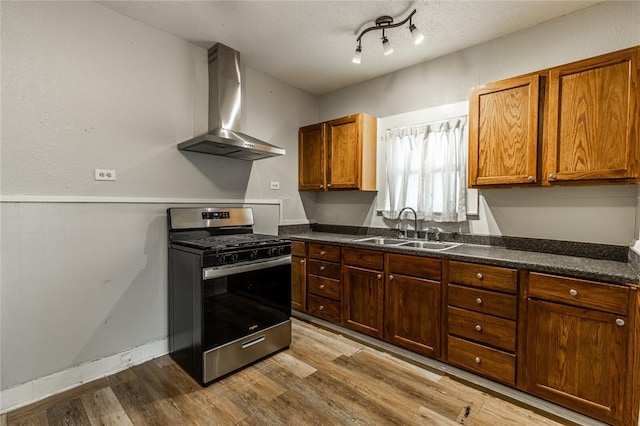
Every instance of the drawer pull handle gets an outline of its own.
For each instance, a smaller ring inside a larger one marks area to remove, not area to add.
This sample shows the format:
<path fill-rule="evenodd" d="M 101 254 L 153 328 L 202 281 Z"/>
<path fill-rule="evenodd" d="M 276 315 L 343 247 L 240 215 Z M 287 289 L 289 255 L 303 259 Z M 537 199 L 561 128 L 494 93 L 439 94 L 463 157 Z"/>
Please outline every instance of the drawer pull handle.
<path fill-rule="evenodd" d="M 319 308 L 319 310 L 323 310 L 324 309 L 324 305 L 320 305 Z"/>
<path fill-rule="evenodd" d="M 304 264 L 305 262 L 304 258 L 303 260 L 302 258 L 299 262 L 301 263 L 299 264 Z"/>
<path fill-rule="evenodd" d="M 574 289 L 570 289 L 569 292 L 570 295 L 573 296 L 577 296 L 578 294 L 578 292 Z"/>
<path fill-rule="evenodd" d="M 483 278 L 483 274 L 481 273 L 477 273 L 476 275 L 477 279 L 482 280 Z"/>
<path fill-rule="evenodd" d="M 482 303 L 482 299 L 480 298 L 476 298 L 476 303 L 479 305 L 483 304 Z"/>
<path fill-rule="evenodd" d="M 325 284 L 322 284 L 319 286 L 320 290 L 323 290 L 325 286 L 323 285 Z"/>
<path fill-rule="evenodd" d="M 319 270 L 320 268 L 320 271 L 324 271 L 325 270 L 325 266 L 320 266 Z"/>
<path fill-rule="evenodd" d="M 320 251 L 320 256 L 323 256 L 327 253 L 325 251 Z"/>
<path fill-rule="evenodd" d="M 475 326 L 475 330 L 479 332 L 483 331 L 482 330 L 482 326 L 478 324 L 478 325 Z"/>
<path fill-rule="evenodd" d="M 616 324 L 619 326 L 623 326 L 625 325 L 625 321 L 624 320 L 619 318 L 620 319 L 616 319 Z"/>
<path fill-rule="evenodd" d="M 379 280 L 382 278 L 381 274 L 377 274 L 376 278 Z"/>
<path fill-rule="evenodd" d="M 394 278 L 394 276 L 392 275 L 391 276 L 390 274 L 389 279 L 391 282 Z"/>
<path fill-rule="evenodd" d="M 479 363 L 480 365 L 481 361 L 480 357 L 475 357 L 475 361 L 478 365 Z"/>

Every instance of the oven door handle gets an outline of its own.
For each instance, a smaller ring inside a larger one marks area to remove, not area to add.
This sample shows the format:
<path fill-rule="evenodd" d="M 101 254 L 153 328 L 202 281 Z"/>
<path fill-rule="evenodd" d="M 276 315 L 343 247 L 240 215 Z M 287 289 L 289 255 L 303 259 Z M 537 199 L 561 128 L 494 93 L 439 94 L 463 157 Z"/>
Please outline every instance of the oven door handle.
<path fill-rule="evenodd" d="M 259 262 L 253 262 L 240 265 L 233 265 L 218 267 L 205 268 L 202 272 L 204 280 L 219 278 L 236 274 L 253 271 L 279 266 L 284 265 L 291 264 L 291 255 L 287 255 L 270 260 Z"/>

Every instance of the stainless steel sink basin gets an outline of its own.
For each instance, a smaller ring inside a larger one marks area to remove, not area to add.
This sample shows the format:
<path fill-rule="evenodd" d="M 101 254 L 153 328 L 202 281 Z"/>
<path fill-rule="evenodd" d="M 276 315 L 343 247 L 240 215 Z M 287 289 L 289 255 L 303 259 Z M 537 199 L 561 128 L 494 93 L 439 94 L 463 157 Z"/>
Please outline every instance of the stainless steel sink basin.
<path fill-rule="evenodd" d="M 439 251 L 448 249 L 461 245 L 458 243 L 450 243 L 430 241 L 408 241 L 403 243 L 398 246 L 417 248 L 421 249 Z"/>
<path fill-rule="evenodd" d="M 380 237 L 369 237 L 367 238 L 359 239 L 353 241 L 357 242 L 373 244 L 382 245 L 397 245 L 407 242 L 403 239 L 395 239 Z"/>
<path fill-rule="evenodd" d="M 440 251 L 452 248 L 461 245 L 458 243 L 451 243 L 431 241 L 417 240 L 397 239 L 381 237 L 368 237 L 363 239 L 353 240 L 356 242 L 380 245 L 386 245 L 404 247 L 408 247 L 427 250 Z"/>

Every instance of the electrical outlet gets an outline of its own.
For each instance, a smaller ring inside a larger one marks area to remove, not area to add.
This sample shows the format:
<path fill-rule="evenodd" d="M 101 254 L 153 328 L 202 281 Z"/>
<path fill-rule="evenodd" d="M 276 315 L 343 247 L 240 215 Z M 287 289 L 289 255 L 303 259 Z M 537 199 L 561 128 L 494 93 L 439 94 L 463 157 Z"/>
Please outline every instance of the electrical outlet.
<path fill-rule="evenodd" d="M 280 188 L 280 184 L 279 182 L 271 181 L 270 184 L 270 189 L 273 190 L 279 190 Z"/>
<path fill-rule="evenodd" d="M 116 179 L 116 171 L 114 170 L 99 169 L 95 169 L 95 180 L 100 181 L 115 181 Z"/>

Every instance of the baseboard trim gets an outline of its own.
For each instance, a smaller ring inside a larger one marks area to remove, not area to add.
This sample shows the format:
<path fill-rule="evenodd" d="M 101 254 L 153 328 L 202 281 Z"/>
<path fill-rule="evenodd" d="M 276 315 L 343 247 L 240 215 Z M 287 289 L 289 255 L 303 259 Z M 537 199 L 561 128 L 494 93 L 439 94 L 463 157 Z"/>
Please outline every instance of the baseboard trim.
<path fill-rule="evenodd" d="M 48 397 L 76 387 L 86 383 L 118 372 L 168 353 L 168 339 L 166 338 L 142 345 L 107 357 L 81 364 L 53 374 L 7 389 L 0 391 L 0 414 L 5 413 L 41 400 Z"/>

